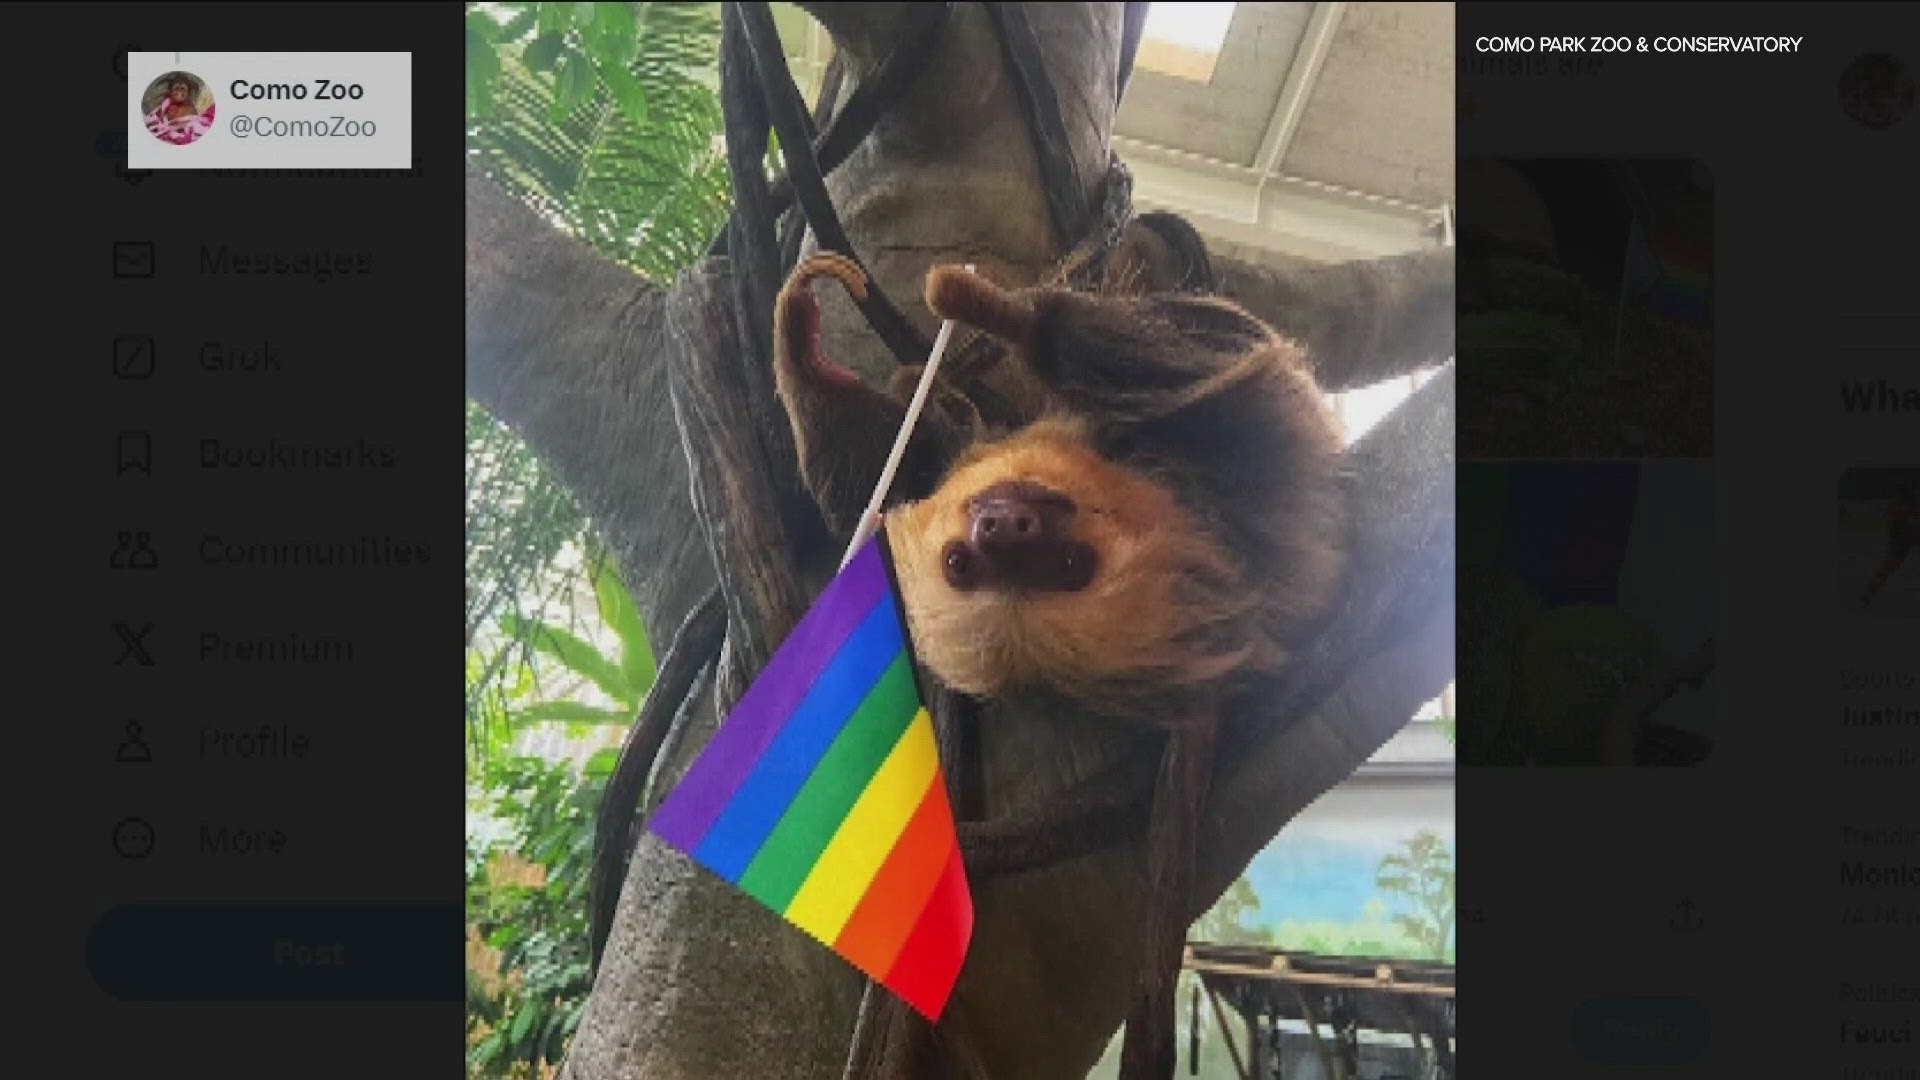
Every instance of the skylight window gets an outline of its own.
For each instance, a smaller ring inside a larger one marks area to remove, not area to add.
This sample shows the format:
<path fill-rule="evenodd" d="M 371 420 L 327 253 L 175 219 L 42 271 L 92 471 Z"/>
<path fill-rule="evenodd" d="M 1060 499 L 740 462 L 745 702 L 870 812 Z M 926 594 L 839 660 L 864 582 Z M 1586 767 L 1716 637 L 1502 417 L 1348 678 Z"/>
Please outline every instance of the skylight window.
<path fill-rule="evenodd" d="M 1220 50 L 1228 31 L 1236 4 L 1229 2 L 1183 2 L 1179 3 L 1155 3 L 1150 6 L 1135 62 L 1138 68 L 1203 83 L 1210 81 Z"/>

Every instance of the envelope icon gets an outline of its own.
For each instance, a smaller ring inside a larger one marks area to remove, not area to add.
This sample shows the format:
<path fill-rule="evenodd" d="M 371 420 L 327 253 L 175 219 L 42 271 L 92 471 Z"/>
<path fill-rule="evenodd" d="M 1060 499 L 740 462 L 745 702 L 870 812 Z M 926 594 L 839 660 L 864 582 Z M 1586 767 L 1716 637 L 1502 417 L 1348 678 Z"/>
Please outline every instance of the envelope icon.
<path fill-rule="evenodd" d="M 155 260 L 155 247 L 153 241 L 115 241 L 113 245 L 113 275 L 117 278 L 150 278 L 154 276 Z"/>

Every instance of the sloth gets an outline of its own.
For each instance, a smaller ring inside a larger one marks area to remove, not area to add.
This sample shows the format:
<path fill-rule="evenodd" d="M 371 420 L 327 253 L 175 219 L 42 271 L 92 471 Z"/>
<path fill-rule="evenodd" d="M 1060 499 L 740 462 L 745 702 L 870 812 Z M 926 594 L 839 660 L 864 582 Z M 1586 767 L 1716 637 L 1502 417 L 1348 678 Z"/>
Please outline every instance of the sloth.
<path fill-rule="evenodd" d="M 1010 290 L 959 266 L 933 266 L 924 283 L 928 308 L 962 326 L 891 484 L 885 535 L 917 660 L 958 710 L 937 715 L 969 725 L 970 699 L 1017 706 L 996 713 L 1115 719 L 1160 743 L 1144 839 L 1146 902 L 1134 931 L 1144 951 L 1127 1010 L 1122 1076 L 1172 1075 L 1175 977 L 1187 928 L 1200 821 L 1223 719 L 1239 714 L 1315 628 L 1338 586 L 1348 543 L 1341 434 L 1304 349 L 1228 299 L 1160 289 L 1214 279 L 1198 237 L 1184 223 L 1148 215 L 1114 248 L 1096 293 L 1045 285 Z M 799 478 L 829 530 L 843 541 L 855 531 L 919 380 L 918 366 L 903 366 L 882 390 L 825 354 L 813 283 L 827 277 L 862 299 L 868 278 L 850 258 L 823 252 L 801 261 L 775 299 L 774 385 L 794 438 Z M 1357 274 L 1345 266 L 1240 283 L 1280 298 L 1299 340 L 1336 359 L 1323 374 L 1337 389 L 1443 362 L 1451 352 L 1452 267 L 1422 255 L 1378 260 Z M 640 794 L 681 702 L 655 688 L 628 735 L 597 822 L 591 907 L 592 955 L 598 967 L 633 847 Z M 1115 790 L 1092 783 L 1064 791 L 1051 811 L 975 805 L 959 826 L 977 845 L 1040 828 L 1079 829 L 1114 805 Z M 725 628 L 724 610 L 712 595 L 683 624 L 662 664 L 684 692 Z M 889 1015 L 862 1036 L 884 1075 L 924 1075 L 911 1061 L 930 1044 L 896 998 Z M 964 1009 L 939 1024 L 949 1050 L 988 1036 Z"/>
<path fill-rule="evenodd" d="M 943 378 L 908 447 L 885 524 L 911 637 L 920 663 L 944 685 L 967 695 L 1059 694 L 1106 715 L 1164 724 L 1200 691 L 1233 689 L 1280 667 L 1326 605 L 1339 580 L 1345 529 L 1338 425 L 1299 348 L 1229 300 L 1190 294 L 1095 294 L 1054 287 L 1009 290 L 959 266 L 935 266 L 926 277 L 925 299 L 932 312 L 988 336 L 1008 370 L 998 373 L 1014 404 L 993 422 L 983 420 L 964 389 Z M 820 348 L 820 313 L 809 283 L 829 276 L 860 297 L 867 279 L 852 260 L 825 252 L 800 264 L 776 304 L 775 382 L 795 437 L 802 479 L 834 531 L 845 537 L 865 505 L 919 369 L 903 368 L 887 392 L 871 388 Z"/>
<path fill-rule="evenodd" d="M 1234 711 L 1312 630 L 1339 582 L 1347 533 L 1339 428 L 1300 348 L 1229 300 L 1182 292 L 1140 292 L 1142 277 L 1165 278 L 1153 240 L 1117 249 L 1099 294 L 1047 286 L 1008 290 L 960 266 L 933 266 L 924 299 L 935 314 L 968 328 L 933 387 L 892 486 L 884 531 L 917 661 L 943 688 L 972 699 L 1023 699 L 1164 732 L 1145 837 L 1149 901 L 1139 933 L 1150 945 L 1128 1014 L 1123 1075 L 1171 1075 L 1174 977 L 1187 923 L 1193 852 L 1221 717 Z M 847 256 L 822 252 L 801 261 L 776 297 L 773 382 L 794 437 L 799 476 L 829 529 L 843 540 L 855 531 L 919 380 L 918 366 L 902 367 L 882 391 L 824 353 L 814 281 L 827 277 L 864 299 L 866 274 Z M 610 793 L 597 829 L 593 893 L 593 955 L 598 965 L 633 841 L 634 803 Z M 1368 289 L 1325 328 L 1384 342 L 1377 328 L 1424 305 L 1430 289 Z M 634 751 L 670 719 L 651 696 L 624 747 L 608 791 L 637 791 L 653 755 Z"/>
<path fill-rule="evenodd" d="M 884 529 L 914 650 L 921 665 L 944 687 L 975 698 L 1059 699 L 1118 724 L 1164 731 L 1147 832 L 1148 907 L 1138 932 L 1148 948 L 1128 1013 L 1122 1076 L 1172 1075 L 1174 974 L 1186 931 L 1197 831 L 1221 719 L 1288 659 L 1330 600 L 1341 573 L 1346 526 L 1339 427 L 1299 348 L 1229 300 L 1185 293 L 1090 293 L 1048 286 L 1008 290 L 965 268 L 935 265 L 926 277 L 925 300 L 935 314 L 973 329 L 999 363 L 974 383 L 943 373 L 907 447 Z M 778 297 L 775 314 L 775 385 L 793 430 L 801 478 L 832 531 L 846 537 L 858 522 L 920 371 L 903 367 L 887 391 L 871 388 L 823 351 L 813 280 L 833 277 L 859 299 L 867 279 L 853 261 L 827 252 L 801 262 Z M 983 388 L 997 400 L 992 421 L 976 399 Z"/>

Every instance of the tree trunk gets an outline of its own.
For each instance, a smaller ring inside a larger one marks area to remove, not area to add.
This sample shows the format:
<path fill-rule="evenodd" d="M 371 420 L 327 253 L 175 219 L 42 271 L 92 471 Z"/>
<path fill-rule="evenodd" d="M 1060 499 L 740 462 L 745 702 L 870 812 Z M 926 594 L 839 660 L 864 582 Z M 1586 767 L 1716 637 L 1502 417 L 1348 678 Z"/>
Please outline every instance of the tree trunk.
<path fill-rule="evenodd" d="M 703 473 L 703 447 L 681 442 L 680 424 L 707 422 L 672 372 L 722 360 L 732 338 L 703 299 L 728 270 L 716 259 L 666 288 L 637 279 L 569 240 L 480 178 L 468 181 L 468 379 L 472 396 L 527 438 L 575 492 L 618 556 L 650 632 L 661 641 L 711 585 L 740 535 L 696 524 L 695 502 L 723 518 L 755 497 Z M 1229 722 L 1200 836 L 1198 914 L 1297 811 L 1347 775 L 1444 685 L 1452 670 L 1452 378 L 1442 375 L 1355 450 L 1355 569 L 1325 632 L 1274 689 L 1266 715 Z M 635 850 L 595 987 L 562 1074 L 576 1079 L 841 1076 L 862 984 L 859 974 L 810 938 L 648 835 Z M 935 322 L 919 299 L 925 270 L 936 262 L 970 262 L 1005 285 L 1035 282 L 1066 250 L 1050 219 L 1032 145 L 981 5 L 956 5 L 935 59 L 827 184 L 854 246 L 887 293 L 930 337 Z M 1145 946 L 1136 929 L 1147 919 L 1145 831 L 1115 826 L 1107 846 L 1037 871 L 974 878 L 976 926 L 967 964 L 938 1032 L 949 1075 L 1052 1078 L 1084 1075 L 1127 1013 Z M 1083 715 L 1016 699 L 987 704 L 979 729 L 983 813 L 990 821 L 1050 807 L 1069 787 L 1113 764 L 1157 753 L 1157 743 Z M 1071 155 L 1090 197 L 1105 174 L 1121 42 L 1121 4 L 1026 5 L 1067 124 Z M 752 671 L 708 670 L 649 783 L 648 810 L 686 769 Z M 869 70 L 905 5 L 811 4 L 848 58 L 853 81 Z M 1338 327 L 1367 323 L 1345 307 L 1451 302 L 1450 258 L 1447 274 L 1414 274 L 1418 287 L 1297 289 Z M 835 290 L 821 290 L 827 351 L 869 377 L 889 375 L 894 362 Z M 783 600 L 748 584 L 729 606 L 729 635 L 736 644 L 781 623 Z M 1357 352 L 1380 336 L 1322 331 L 1323 364 L 1360 366 Z M 1263 310 L 1257 288 L 1242 299 L 1285 330 L 1302 309 Z M 832 569 L 817 559 L 800 574 L 809 591 Z M 763 657 L 777 636 L 726 656 Z M 1445 354 L 1431 339 L 1409 348 Z"/>

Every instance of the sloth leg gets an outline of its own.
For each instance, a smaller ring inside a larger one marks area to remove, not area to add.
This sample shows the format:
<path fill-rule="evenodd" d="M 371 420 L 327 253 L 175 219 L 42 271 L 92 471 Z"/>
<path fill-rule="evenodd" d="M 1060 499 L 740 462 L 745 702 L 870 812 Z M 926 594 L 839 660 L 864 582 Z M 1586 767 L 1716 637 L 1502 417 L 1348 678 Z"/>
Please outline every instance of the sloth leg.
<path fill-rule="evenodd" d="M 776 388 L 793 430 L 801 478 L 836 536 L 849 536 L 872 491 L 891 441 L 904 415 L 904 407 L 892 398 L 865 385 L 854 372 L 827 356 L 821 346 L 821 311 L 809 288 L 812 281 L 825 276 L 837 280 L 857 299 L 865 294 L 867 278 L 858 265 L 843 255 L 824 251 L 799 264 L 775 300 L 774 355 Z"/>

